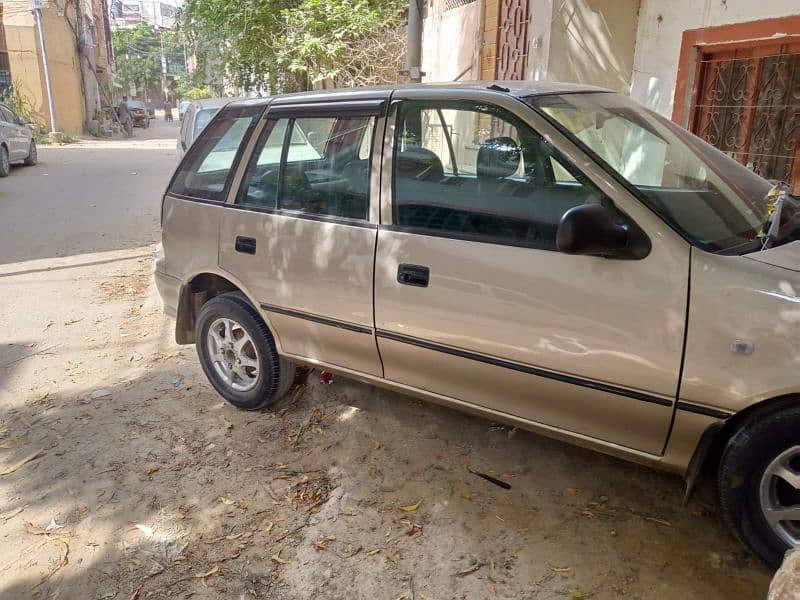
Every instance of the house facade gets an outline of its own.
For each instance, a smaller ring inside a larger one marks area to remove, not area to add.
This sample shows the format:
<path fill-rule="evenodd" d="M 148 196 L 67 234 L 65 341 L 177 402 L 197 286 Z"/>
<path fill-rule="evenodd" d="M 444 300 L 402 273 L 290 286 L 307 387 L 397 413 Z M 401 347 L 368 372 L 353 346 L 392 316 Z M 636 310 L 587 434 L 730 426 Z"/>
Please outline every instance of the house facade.
<path fill-rule="evenodd" d="M 61 0 L 44 0 L 42 4 L 42 23 L 53 97 L 56 129 L 65 133 L 78 134 L 87 130 L 103 108 L 112 105 L 114 65 L 106 0 L 80 0 L 76 2 Z M 31 0 L 4 0 L 2 25 L 11 80 L 28 104 L 35 121 L 49 131 L 50 117 L 44 63 L 35 15 L 31 10 Z"/>
<path fill-rule="evenodd" d="M 800 192 L 800 4 L 795 0 L 668 0 L 439 0 L 426 1 L 423 43 L 423 69 L 426 81 L 450 81 L 464 79 L 512 79 L 572 81 L 597 85 L 627 94 L 687 128 L 765 177 L 789 181 Z"/>

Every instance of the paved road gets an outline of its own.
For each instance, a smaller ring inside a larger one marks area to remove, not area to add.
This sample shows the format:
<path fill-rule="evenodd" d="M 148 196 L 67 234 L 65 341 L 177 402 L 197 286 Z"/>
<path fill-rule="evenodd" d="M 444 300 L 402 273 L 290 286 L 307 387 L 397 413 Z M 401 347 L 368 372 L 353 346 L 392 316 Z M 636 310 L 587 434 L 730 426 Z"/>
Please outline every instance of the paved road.
<path fill-rule="evenodd" d="M 0 264 L 83 253 L 131 248 L 157 241 L 161 195 L 177 162 L 176 140 L 179 124 L 154 121 L 149 130 L 136 129 L 132 140 L 89 141 L 61 147 L 45 146 L 39 149 L 39 164 L 34 167 L 14 167 L 9 177 L 0 181 Z"/>

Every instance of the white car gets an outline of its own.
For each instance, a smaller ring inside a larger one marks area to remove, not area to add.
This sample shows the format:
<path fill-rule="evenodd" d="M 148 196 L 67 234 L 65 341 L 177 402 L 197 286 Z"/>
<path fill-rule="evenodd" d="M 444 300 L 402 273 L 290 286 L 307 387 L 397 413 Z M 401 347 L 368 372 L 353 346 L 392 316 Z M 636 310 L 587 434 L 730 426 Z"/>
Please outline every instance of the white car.
<path fill-rule="evenodd" d="M 221 108 L 233 100 L 230 98 L 208 98 L 189 102 L 181 116 L 181 127 L 179 132 L 178 145 L 179 156 L 182 156 L 191 145 L 194 140 Z"/>
<path fill-rule="evenodd" d="M 0 177 L 7 177 L 10 173 L 10 164 L 15 163 L 22 163 L 27 166 L 35 165 L 37 161 L 37 150 L 32 131 L 22 118 L 16 115 L 8 106 L 0 104 Z"/>

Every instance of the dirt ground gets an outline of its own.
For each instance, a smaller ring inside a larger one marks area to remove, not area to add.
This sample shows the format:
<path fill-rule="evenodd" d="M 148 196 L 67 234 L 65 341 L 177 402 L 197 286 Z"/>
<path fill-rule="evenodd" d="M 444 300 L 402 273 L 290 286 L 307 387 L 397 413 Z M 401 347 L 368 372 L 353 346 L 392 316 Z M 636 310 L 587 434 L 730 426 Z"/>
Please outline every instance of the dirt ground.
<path fill-rule="evenodd" d="M 618 598 L 701 599 L 764 598 L 771 573 L 744 551 L 719 521 L 711 490 L 706 487 L 683 507 L 681 479 L 344 379 L 322 386 L 319 371 L 306 373 L 287 397 L 266 413 L 240 412 L 224 403 L 205 380 L 192 347 L 174 345 L 171 320 L 162 315 L 151 277 L 156 244 L 0 263 L 0 599 L 129 600 L 152 598 L 384 599 L 388 600 Z M 467 471 L 468 467 L 512 484 L 508 491 Z"/>

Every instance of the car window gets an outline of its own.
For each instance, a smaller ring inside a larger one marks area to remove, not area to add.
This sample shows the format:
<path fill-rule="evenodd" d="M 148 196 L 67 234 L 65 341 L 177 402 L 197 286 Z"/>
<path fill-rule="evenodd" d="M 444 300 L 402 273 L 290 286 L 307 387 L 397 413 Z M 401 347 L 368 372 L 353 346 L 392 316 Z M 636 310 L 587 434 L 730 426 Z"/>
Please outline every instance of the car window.
<path fill-rule="evenodd" d="M 428 234 L 554 250 L 557 225 L 567 210 L 581 204 L 603 202 L 603 195 L 544 139 L 511 113 L 494 106 L 464 102 L 439 104 L 407 101 L 401 108 L 394 150 L 394 224 Z"/>
<path fill-rule="evenodd" d="M 144 104 L 140 101 L 132 101 L 132 100 L 127 102 L 128 108 L 133 109 L 140 109 L 144 108 Z"/>
<path fill-rule="evenodd" d="M 263 106 L 249 106 L 247 107 L 231 107 L 226 109 L 204 129 L 187 154 L 178 169 L 170 187 L 170 193 L 208 200 L 224 201 L 226 188 L 230 179 L 240 149 L 249 137 L 255 123 L 263 110 Z"/>
<path fill-rule="evenodd" d="M 286 210 L 301 213 L 352 219 L 366 220 L 368 216 L 370 159 L 374 116 L 343 116 L 339 117 L 322 117 L 286 118 L 268 121 L 254 152 L 236 203 L 265 208 Z"/>
<path fill-rule="evenodd" d="M 279 170 L 283 146 L 289 119 L 282 119 L 277 121 L 269 120 L 255 149 L 241 188 L 236 200 L 237 204 L 275 209 L 277 205 L 277 197 Z"/>
<path fill-rule="evenodd" d="M 375 117 L 359 116 L 341 116 L 336 118 L 320 117 L 298 119 L 293 122 L 286 161 L 281 174 L 281 187 L 278 199 L 278 208 L 312 214 L 363 220 L 368 219 L 370 159 L 360 157 L 363 142 Z"/>
<path fill-rule="evenodd" d="M 5 107 L 0 107 L 0 120 L 10 123 L 16 123 L 16 119 L 14 114 L 10 110 Z"/>
<path fill-rule="evenodd" d="M 219 108 L 213 108 L 211 109 L 203 109 L 198 111 L 195 117 L 194 124 L 193 137 L 197 137 L 199 134 L 205 127 L 219 110 Z"/>

